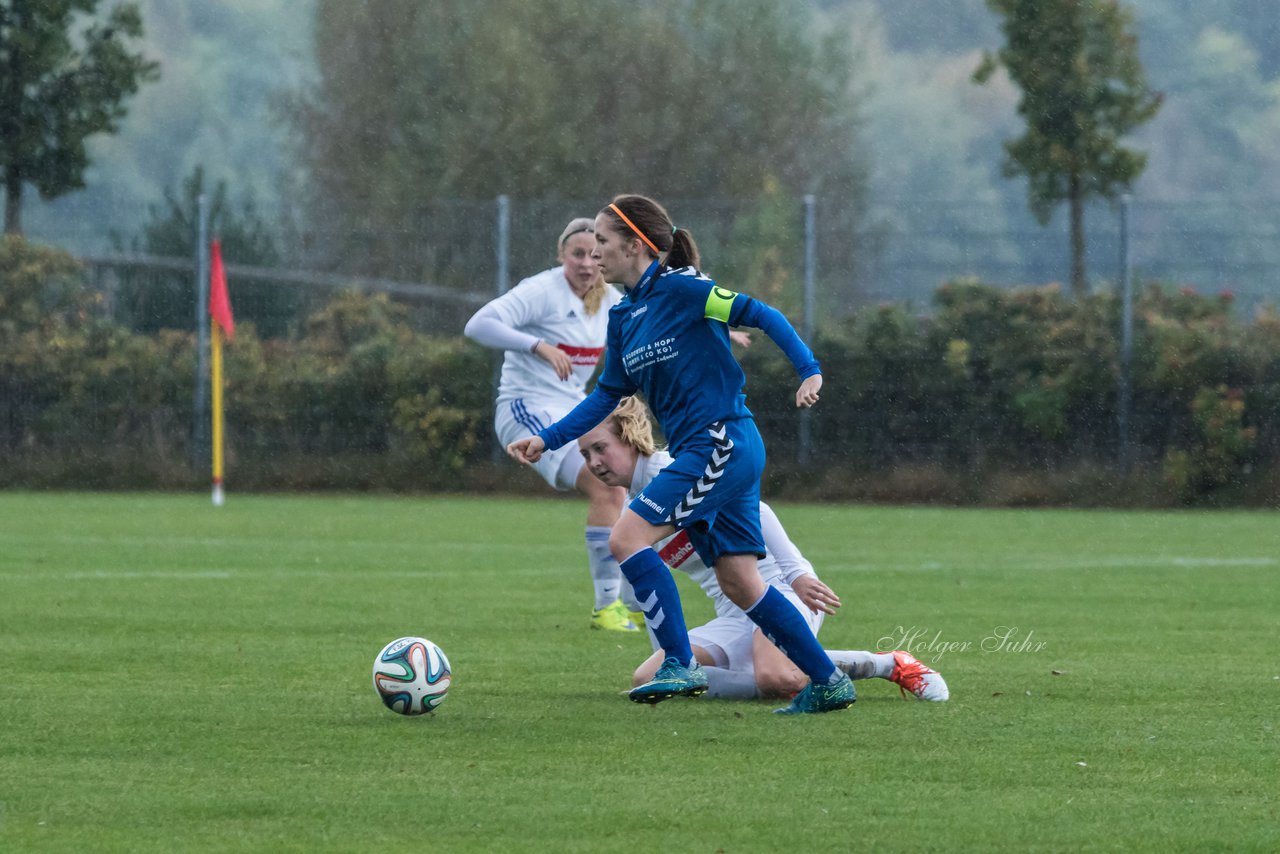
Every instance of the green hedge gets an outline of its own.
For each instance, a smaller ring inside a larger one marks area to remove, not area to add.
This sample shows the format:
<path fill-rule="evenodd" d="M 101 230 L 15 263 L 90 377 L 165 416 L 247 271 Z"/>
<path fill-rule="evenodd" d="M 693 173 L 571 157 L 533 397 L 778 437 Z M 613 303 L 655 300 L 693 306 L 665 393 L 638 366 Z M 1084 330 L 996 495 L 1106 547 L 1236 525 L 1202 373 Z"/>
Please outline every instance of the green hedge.
<path fill-rule="evenodd" d="M 996 475 L 1039 476 L 1046 488 L 1042 503 L 1179 503 L 1214 500 L 1275 504 L 1275 467 L 1280 440 L 1280 316 L 1268 309 L 1246 323 L 1233 318 L 1231 294 L 1206 297 L 1190 291 L 1147 285 L 1135 299 L 1129 467 L 1119 467 L 1120 301 L 1112 292 L 1069 301 L 1056 286 L 1008 290 L 960 280 L 938 289 L 932 312 L 921 316 L 900 305 L 876 306 L 821 331 L 815 344 L 828 379 L 812 424 L 816 459 L 842 472 L 934 471 L 967 477 L 971 486 L 957 490 L 950 477 L 937 476 L 938 488 L 960 500 L 981 500 Z M 753 409 L 770 430 L 771 448 L 796 442 L 796 419 L 788 410 L 787 390 L 794 384 L 788 369 L 766 347 L 746 353 Z"/>
<path fill-rule="evenodd" d="M 813 454 L 806 465 L 797 461 L 799 420 L 792 404 L 796 383 L 790 367 L 766 341 L 744 352 L 750 400 L 771 448 L 770 489 L 798 497 L 1009 503 L 1276 503 L 1280 413 L 1280 316 L 1269 310 L 1245 322 L 1233 317 L 1230 295 L 1207 296 L 1150 285 L 1137 296 L 1132 371 L 1131 466 L 1118 467 L 1119 305 L 1112 293 L 1071 301 L 1055 287 L 1007 290 L 959 280 L 938 289 L 931 312 L 920 315 L 901 305 L 879 305 L 823 327 L 815 342 L 827 381 L 810 424 Z M 343 293 L 305 321 L 296 337 L 262 339 L 245 323 L 225 352 L 229 479 L 243 488 L 491 489 L 511 478 L 514 466 L 494 461 L 491 418 L 494 354 L 457 337 L 431 337 L 411 330 L 404 308 L 381 296 Z M 189 488 L 205 482 L 206 472 L 190 461 L 195 357 L 192 335 L 171 331 L 139 336 L 108 321 L 73 259 L 57 251 L 5 237 L 0 248 L 0 481 L 12 486 Z"/>

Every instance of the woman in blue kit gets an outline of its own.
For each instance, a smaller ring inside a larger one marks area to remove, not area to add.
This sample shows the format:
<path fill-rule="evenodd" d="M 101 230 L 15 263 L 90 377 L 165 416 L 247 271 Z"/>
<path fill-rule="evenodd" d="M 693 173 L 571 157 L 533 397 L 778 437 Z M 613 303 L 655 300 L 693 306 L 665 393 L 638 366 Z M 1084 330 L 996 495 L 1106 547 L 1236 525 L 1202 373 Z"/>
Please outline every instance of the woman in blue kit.
<path fill-rule="evenodd" d="M 692 654 L 677 587 L 653 544 L 683 528 L 702 560 L 714 568 L 720 587 L 811 680 L 781 713 L 818 713 L 845 708 L 856 700 L 852 682 L 830 660 L 791 601 L 762 581 L 755 565 L 765 552 L 759 513 L 759 483 L 765 460 L 763 443 L 742 392 L 746 377 L 730 350 L 729 327 L 758 327 L 785 352 L 802 380 L 795 399 L 801 409 L 815 404 L 823 381 L 817 360 L 781 312 L 755 299 L 721 288 L 700 273 L 697 247 L 689 231 L 675 227 L 663 206 L 645 196 L 621 195 L 595 217 L 595 257 L 606 280 L 626 284 L 626 296 L 610 310 L 604 367 L 594 391 L 564 418 L 534 436 L 510 443 L 508 453 L 520 462 L 535 463 L 545 450 L 559 448 L 601 424 L 623 397 L 641 391 L 664 432 L 674 461 L 629 503 L 610 535 L 610 548 L 633 587 L 666 658 L 651 681 L 629 692 L 636 702 L 656 703 L 674 696 L 695 696 L 706 692 L 706 676 Z"/>

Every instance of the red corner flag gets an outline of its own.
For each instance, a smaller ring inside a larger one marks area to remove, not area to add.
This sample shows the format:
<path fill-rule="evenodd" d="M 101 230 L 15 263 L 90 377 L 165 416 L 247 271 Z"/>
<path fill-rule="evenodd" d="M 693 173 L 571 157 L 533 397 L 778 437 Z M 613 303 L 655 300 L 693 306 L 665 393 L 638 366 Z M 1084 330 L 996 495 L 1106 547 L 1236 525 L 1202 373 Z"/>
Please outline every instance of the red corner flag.
<path fill-rule="evenodd" d="M 234 334 L 234 322 L 227 287 L 220 247 L 220 241 L 215 239 L 211 244 L 211 274 L 209 298 L 209 312 L 230 341 Z"/>

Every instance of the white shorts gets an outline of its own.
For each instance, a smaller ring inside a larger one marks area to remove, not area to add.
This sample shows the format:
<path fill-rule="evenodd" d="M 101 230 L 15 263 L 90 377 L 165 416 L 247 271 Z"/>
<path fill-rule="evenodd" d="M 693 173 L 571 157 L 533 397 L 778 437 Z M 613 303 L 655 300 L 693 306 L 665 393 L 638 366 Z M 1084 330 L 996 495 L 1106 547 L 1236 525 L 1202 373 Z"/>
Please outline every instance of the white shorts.
<path fill-rule="evenodd" d="M 716 659 L 716 666 L 735 671 L 754 673 L 753 646 L 752 638 L 757 625 L 741 610 L 729 616 L 718 616 L 702 626 L 690 629 L 688 633 L 691 645 L 703 647 Z M 798 596 L 789 585 L 779 581 L 772 585 L 791 601 L 801 613 L 816 638 L 825 616 L 822 612 L 814 613 L 800 601 Z"/>
<path fill-rule="evenodd" d="M 496 436 L 504 448 L 513 441 L 534 435 L 564 417 L 576 405 L 561 401 L 534 400 L 529 398 L 517 398 L 510 400 L 500 400 L 496 405 L 494 423 Z M 559 490 L 573 490 L 584 462 L 576 441 L 572 441 L 559 449 L 545 452 L 533 467 L 548 484 Z"/>

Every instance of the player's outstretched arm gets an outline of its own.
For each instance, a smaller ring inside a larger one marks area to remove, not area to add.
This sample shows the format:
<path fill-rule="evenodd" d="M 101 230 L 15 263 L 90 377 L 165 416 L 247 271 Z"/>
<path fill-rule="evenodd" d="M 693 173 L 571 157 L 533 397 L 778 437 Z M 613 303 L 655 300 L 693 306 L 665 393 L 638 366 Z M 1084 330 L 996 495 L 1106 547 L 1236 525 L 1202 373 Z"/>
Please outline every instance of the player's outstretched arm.
<path fill-rule="evenodd" d="M 742 305 L 741 309 L 729 315 L 732 322 L 761 329 L 785 354 L 802 379 L 802 383 L 796 395 L 796 403 L 799 408 L 809 408 L 817 402 L 819 389 L 822 383 L 820 366 L 814 354 L 781 312 L 765 303 L 739 294 L 735 296 L 735 306 Z"/>
<path fill-rule="evenodd" d="M 545 442 L 537 435 L 517 440 L 507 445 L 506 450 L 507 454 L 519 462 L 526 464 L 536 463 L 541 457 L 545 449 Z"/>

